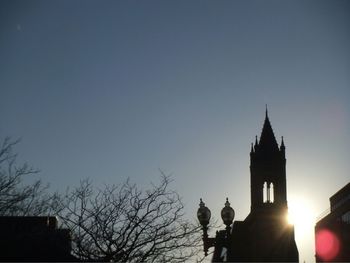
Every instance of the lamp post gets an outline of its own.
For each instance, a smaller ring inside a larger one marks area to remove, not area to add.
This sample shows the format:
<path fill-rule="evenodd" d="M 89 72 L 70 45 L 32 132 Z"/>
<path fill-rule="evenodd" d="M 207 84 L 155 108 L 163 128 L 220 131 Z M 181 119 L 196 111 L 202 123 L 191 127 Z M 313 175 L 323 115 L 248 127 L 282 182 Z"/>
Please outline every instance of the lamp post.
<path fill-rule="evenodd" d="M 227 237 L 229 237 L 230 231 L 230 225 L 232 224 L 235 214 L 235 213 L 228 200 L 228 198 L 226 198 L 225 206 L 224 207 L 221 211 L 221 217 L 225 225 L 226 225 Z"/>
<path fill-rule="evenodd" d="M 208 235 L 207 231 L 208 229 L 208 225 L 211 217 L 211 213 L 208 207 L 206 207 L 204 202 L 203 202 L 201 198 L 200 197 L 200 202 L 199 206 L 200 206 L 197 212 L 197 217 L 199 221 L 202 226 L 203 234 L 203 243 L 205 256 L 209 255 L 208 254 L 208 249 L 212 246 L 214 245 L 215 238 L 209 238 Z"/>
<path fill-rule="evenodd" d="M 205 256 L 209 255 L 208 254 L 208 249 L 213 246 L 217 245 L 219 242 L 218 238 L 219 232 L 217 232 L 217 237 L 213 238 L 208 237 L 208 225 L 210 221 L 211 213 L 208 207 L 206 207 L 204 202 L 200 198 L 200 202 L 199 206 L 200 206 L 197 212 L 197 217 L 199 221 L 202 226 L 203 234 L 203 243 Z M 235 213 L 228 200 L 228 198 L 226 198 L 225 206 L 224 207 L 221 211 L 221 217 L 223 221 L 226 226 L 226 234 L 224 238 L 224 245 L 229 251 L 230 247 L 231 231 L 230 225 L 232 224 L 235 214 Z"/>

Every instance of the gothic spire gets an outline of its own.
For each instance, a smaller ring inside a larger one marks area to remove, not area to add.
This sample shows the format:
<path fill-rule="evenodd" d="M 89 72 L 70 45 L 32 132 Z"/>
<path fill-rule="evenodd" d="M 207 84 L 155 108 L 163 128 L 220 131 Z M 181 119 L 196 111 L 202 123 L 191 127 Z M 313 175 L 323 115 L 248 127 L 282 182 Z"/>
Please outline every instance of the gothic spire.
<path fill-rule="evenodd" d="M 256 135 L 255 138 L 254 150 L 256 153 L 258 146 L 258 140 Z"/>
<path fill-rule="evenodd" d="M 274 135 L 273 130 L 270 123 L 268 116 L 267 105 L 266 107 L 265 120 L 259 142 L 259 148 L 262 152 L 262 150 L 272 151 L 277 150 L 278 152 L 278 145 Z"/>

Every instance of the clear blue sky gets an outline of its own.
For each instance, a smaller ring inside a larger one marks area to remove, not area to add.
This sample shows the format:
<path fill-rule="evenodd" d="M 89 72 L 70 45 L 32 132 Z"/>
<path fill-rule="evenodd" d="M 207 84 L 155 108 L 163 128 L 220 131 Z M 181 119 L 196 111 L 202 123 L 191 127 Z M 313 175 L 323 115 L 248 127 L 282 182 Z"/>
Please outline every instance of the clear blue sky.
<path fill-rule="evenodd" d="M 174 177 L 173 187 L 178 190 L 187 206 L 188 217 L 194 217 L 201 196 L 217 218 L 227 196 L 236 211 L 236 218 L 241 221 L 248 215 L 250 207 L 249 158 L 250 144 L 261 131 L 266 103 L 269 108 L 269 116 L 277 138 L 284 136 L 286 146 L 288 194 L 290 199 L 300 197 L 310 202 L 317 215 L 328 207 L 328 198 L 349 181 L 350 115 L 350 1 L 204 1 L 31 1 L 1 0 L 0 6 L 0 136 L 22 137 L 22 141 L 18 149 L 21 159 L 42 170 L 40 176 L 55 190 L 78 184 L 80 179 L 90 177 L 97 183 L 118 183 L 129 177 L 142 186 L 159 180 L 159 168 Z M 313 261 L 313 243 L 311 235 L 307 238 L 298 238 L 300 260 Z"/>

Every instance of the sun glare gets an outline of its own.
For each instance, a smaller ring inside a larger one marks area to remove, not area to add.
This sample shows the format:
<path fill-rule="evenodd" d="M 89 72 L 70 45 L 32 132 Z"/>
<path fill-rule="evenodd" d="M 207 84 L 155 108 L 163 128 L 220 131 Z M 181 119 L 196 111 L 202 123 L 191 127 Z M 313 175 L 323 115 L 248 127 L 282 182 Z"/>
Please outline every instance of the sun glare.
<path fill-rule="evenodd" d="M 313 231 L 313 229 L 315 222 L 314 210 L 307 200 L 303 199 L 292 199 L 289 201 L 288 208 L 289 206 L 288 211 L 287 220 L 289 224 L 293 224 L 295 226 L 295 230 L 298 234 L 302 236 L 311 231 Z"/>

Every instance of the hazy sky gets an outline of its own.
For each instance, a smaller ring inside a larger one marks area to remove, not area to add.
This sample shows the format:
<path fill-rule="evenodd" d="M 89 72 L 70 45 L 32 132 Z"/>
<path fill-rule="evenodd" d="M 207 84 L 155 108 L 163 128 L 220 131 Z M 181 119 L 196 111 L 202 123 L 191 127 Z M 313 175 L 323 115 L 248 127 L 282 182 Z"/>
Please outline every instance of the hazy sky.
<path fill-rule="evenodd" d="M 61 190 L 70 185 L 77 185 L 82 178 L 90 177 L 97 183 L 117 183 L 129 178 L 142 186 L 158 181 L 161 169 L 174 178 L 173 186 L 183 197 L 189 217 L 194 217 L 201 196 L 217 219 L 220 212 L 227 196 L 236 212 L 236 219 L 242 220 L 248 215 L 250 208 L 249 156 L 250 144 L 261 131 L 267 103 L 271 122 L 278 142 L 283 135 L 286 146 L 288 201 L 303 200 L 309 204 L 316 216 L 329 207 L 328 198 L 349 181 L 350 115 L 350 1 L 207 1 L 203 0 L 193 1 L 29 1 L 1 0 L 0 6 L 0 136 L 21 137 L 22 141 L 17 149 L 21 159 L 41 169 L 41 179 L 51 184 L 52 190 Z M 313 261 L 313 229 L 311 228 L 307 237 L 296 232 L 301 261 Z"/>

